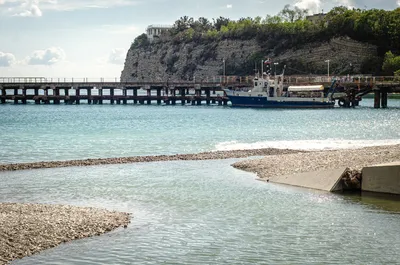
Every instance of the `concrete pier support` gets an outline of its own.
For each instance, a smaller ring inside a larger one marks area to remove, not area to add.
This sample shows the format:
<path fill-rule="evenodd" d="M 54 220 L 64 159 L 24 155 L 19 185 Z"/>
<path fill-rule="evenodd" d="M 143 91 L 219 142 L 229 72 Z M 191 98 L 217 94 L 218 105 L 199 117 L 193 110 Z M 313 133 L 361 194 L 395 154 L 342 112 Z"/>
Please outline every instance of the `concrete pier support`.
<path fill-rule="evenodd" d="M 160 105 L 161 105 L 161 92 L 162 88 L 157 88 L 157 104 Z"/>
<path fill-rule="evenodd" d="M 16 88 L 14 90 L 14 96 L 18 96 L 18 90 L 20 89 Z M 17 97 L 15 97 L 14 100 L 14 104 L 18 104 L 18 102 L 19 102 Z"/>
<path fill-rule="evenodd" d="M 6 102 L 6 98 L 5 100 L 6 94 L 6 89 L 2 86 L 0 86 L 2 96 L 1 103 L 1 104 L 5 104 Z"/>
<path fill-rule="evenodd" d="M 138 102 L 137 98 L 138 94 L 138 90 L 139 89 L 135 88 L 133 89 L 134 103 L 135 104 L 139 103 Z"/>
<path fill-rule="evenodd" d="M 79 105 L 80 103 L 80 88 L 78 87 L 74 88 L 76 89 L 75 92 L 76 90 L 75 94 L 76 92 L 76 104 Z"/>
<path fill-rule="evenodd" d="M 181 98 L 181 105 L 185 105 L 185 93 L 186 89 L 182 89 L 180 90 Z"/>
<path fill-rule="evenodd" d="M 388 98 L 388 93 L 386 91 L 382 91 L 381 98 L 381 107 L 383 108 L 387 108 Z"/>
<path fill-rule="evenodd" d="M 102 105 L 103 103 L 103 98 L 102 100 L 103 94 L 103 89 L 104 88 L 100 87 L 98 89 L 98 94 L 100 97 L 98 101 L 98 104 Z"/>
<path fill-rule="evenodd" d="M 92 104 L 92 100 L 91 93 L 92 88 L 87 88 L 88 103 L 89 105 Z"/>
<path fill-rule="evenodd" d="M 151 100 L 150 97 L 151 99 L 151 94 L 152 90 L 151 89 L 153 88 L 150 87 L 148 88 L 147 89 L 147 97 L 148 97 L 147 101 L 147 105 L 151 105 Z"/>
<path fill-rule="evenodd" d="M 53 92 L 56 97 L 54 100 L 54 104 L 60 104 L 60 98 L 59 100 L 60 94 L 60 89 L 57 87 L 53 87 L 53 91 L 55 92 Z"/>
<path fill-rule="evenodd" d="M 210 94 L 210 90 L 207 90 L 205 91 L 206 95 L 206 104 L 209 105 L 210 105 L 210 99 L 211 101 Z"/>
<path fill-rule="evenodd" d="M 22 101 L 21 99 L 22 104 L 27 104 L 27 98 L 26 100 L 27 96 L 27 88 L 26 88 L 22 85 L 21 84 L 20 88 L 22 91 L 22 97 L 23 95 Z"/>
<path fill-rule="evenodd" d="M 34 94 L 35 104 L 40 104 L 40 99 L 36 98 L 39 96 L 39 88 L 34 88 Z"/>
<path fill-rule="evenodd" d="M 375 94 L 374 99 L 374 108 L 380 108 L 381 98 L 381 92 L 378 90 L 377 90 L 373 93 Z"/>
<path fill-rule="evenodd" d="M 51 88 L 47 87 L 43 87 L 45 97 L 43 101 L 44 101 L 44 104 L 50 104 L 50 100 L 48 99 L 49 95 L 49 89 Z"/>
<path fill-rule="evenodd" d="M 124 88 L 122 88 L 122 93 L 124 97 L 123 101 L 122 99 L 122 104 L 126 105 L 127 103 L 127 98 L 126 100 L 127 96 L 127 90 L 124 86 Z"/>
<path fill-rule="evenodd" d="M 114 89 L 113 88 L 109 88 L 110 94 L 110 104 L 114 104 Z"/>

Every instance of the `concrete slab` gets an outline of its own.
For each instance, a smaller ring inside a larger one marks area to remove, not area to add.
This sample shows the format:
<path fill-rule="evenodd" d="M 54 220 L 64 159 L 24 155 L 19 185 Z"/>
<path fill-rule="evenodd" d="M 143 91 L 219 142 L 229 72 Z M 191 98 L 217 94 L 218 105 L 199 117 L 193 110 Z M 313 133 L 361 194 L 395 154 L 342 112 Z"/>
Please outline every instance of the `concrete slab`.
<path fill-rule="evenodd" d="M 347 169 L 346 167 L 339 168 L 330 170 L 307 172 L 287 175 L 273 177 L 269 179 L 270 182 L 283 184 L 301 187 L 314 189 L 334 192 L 335 191 L 340 191 L 343 189 L 341 179 Z"/>
<path fill-rule="evenodd" d="M 363 168 L 362 173 L 362 191 L 366 191 L 383 193 L 396 194 L 400 194 L 400 162 L 395 162 L 391 163 L 371 166 Z"/>

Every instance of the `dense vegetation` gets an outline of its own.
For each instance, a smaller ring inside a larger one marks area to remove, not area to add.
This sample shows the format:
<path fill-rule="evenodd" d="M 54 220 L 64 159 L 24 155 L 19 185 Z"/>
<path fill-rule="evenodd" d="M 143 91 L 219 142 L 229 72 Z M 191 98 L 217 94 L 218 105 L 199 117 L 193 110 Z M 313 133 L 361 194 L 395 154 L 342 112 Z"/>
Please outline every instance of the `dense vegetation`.
<path fill-rule="evenodd" d="M 375 9 L 368 10 L 364 9 L 349 9 L 343 6 L 334 8 L 324 16 L 312 22 L 306 18 L 308 11 L 287 5 L 280 13 L 274 16 L 267 15 L 264 19 L 260 17 L 252 18 L 242 18 L 237 21 L 222 17 L 212 20 L 202 17 L 197 20 L 185 16 L 176 21 L 172 29 L 160 37 L 160 41 L 171 41 L 175 45 L 191 42 L 207 44 L 226 39 L 256 39 L 265 53 L 255 54 L 252 59 L 258 59 L 268 52 L 278 54 L 288 48 L 300 47 L 304 44 L 316 41 L 327 41 L 333 37 L 346 36 L 359 41 L 377 45 L 381 61 L 372 63 L 382 65 L 385 54 L 389 51 L 386 58 L 382 73 L 392 73 L 400 69 L 399 58 L 393 54 L 400 54 L 400 8 L 390 11 Z M 144 40 L 145 35 L 141 35 L 132 43 L 133 47 L 143 47 L 150 44 Z"/>
<path fill-rule="evenodd" d="M 393 75 L 400 76 L 400 56 L 395 56 L 391 51 L 386 53 L 385 58 L 383 64 L 382 70 L 383 70 L 385 74 L 389 75 Z"/>

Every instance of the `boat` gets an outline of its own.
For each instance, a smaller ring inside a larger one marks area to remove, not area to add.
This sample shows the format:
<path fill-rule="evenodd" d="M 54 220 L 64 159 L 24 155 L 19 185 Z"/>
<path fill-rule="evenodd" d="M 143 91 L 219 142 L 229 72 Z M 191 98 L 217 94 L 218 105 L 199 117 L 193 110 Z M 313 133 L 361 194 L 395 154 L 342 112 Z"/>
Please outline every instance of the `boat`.
<path fill-rule="evenodd" d="M 228 89 L 224 89 L 226 95 L 229 99 L 233 107 L 271 108 L 333 108 L 335 105 L 335 100 L 330 96 L 333 94 L 326 91 L 323 85 L 298 86 L 291 86 L 284 88 L 283 84 L 285 67 L 280 75 L 275 74 L 273 78 L 261 70 L 261 77 L 257 74 L 253 80 L 253 88 L 239 90 Z"/>

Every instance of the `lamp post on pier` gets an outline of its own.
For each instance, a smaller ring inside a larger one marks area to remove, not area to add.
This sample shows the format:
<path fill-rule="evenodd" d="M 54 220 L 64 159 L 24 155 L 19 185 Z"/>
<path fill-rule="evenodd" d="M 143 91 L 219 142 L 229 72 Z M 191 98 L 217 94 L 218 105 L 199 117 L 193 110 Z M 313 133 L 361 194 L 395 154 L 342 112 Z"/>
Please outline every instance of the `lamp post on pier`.
<path fill-rule="evenodd" d="M 274 64 L 274 74 L 276 77 L 276 69 L 277 65 L 279 65 L 278 61 L 277 63 L 276 61 Z"/>
<path fill-rule="evenodd" d="M 327 62 L 328 66 L 328 80 L 329 82 L 330 74 L 330 60 L 329 59 L 324 62 Z"/>
<path fill-rule="evenodd" d="M 223 82 L 225 83 L 226 68 L 226 65 L 225 58 L 223 58 Z"/>

